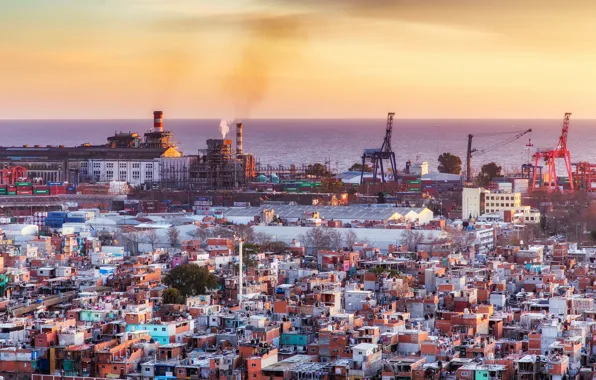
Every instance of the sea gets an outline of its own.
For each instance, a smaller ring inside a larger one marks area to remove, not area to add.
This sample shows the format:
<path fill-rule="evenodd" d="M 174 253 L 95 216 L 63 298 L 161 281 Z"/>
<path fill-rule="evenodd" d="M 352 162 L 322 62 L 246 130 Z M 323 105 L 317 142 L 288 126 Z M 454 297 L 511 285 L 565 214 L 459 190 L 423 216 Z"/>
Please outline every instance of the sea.
<path fill-rule="evenodd" d="M 507 172 L 515 172 L 538 148 L 545 149 L 556 147 L 561 132 L 562 120 L 552 119 L 460 119 L 413 119 L 409 120 L 395 119 L 393 126 L 392 146 L 395 151 L 399 169 L 403 168 L 407 160 L 428 162 L 430 171 L 436 170 L 438 156 L 445 151 L 461 156 L 464 166 L 468 135 L 474 135 L 473 147 L 479 151 L 473 155 L 474 170 L 478 170 L 483 163 L 495 161 Z M 345 171 L 353 164 L 361 161 L 362 152 L 366 148 L 380 148 L 385 137 L 386 119 L 296 119 L 252 119 L 242 121 L 244 125 L 244 151 L 254 153 L 261 164 L 282 165 L 324 162 L 329 162 L 333 170 Z M 136 132 L 143 133 L 152 127 L 152 119 L 144 120 L 127 119 L 123 120 L 0 120 L 0 130 L 5 131 L 0 145 L 4 146 L 41 145 L 53 145 L 76 146 L 84 143 L 104 144 L 107 137 L 117 132 Z M 179 147 L 186 155 L 193 155 L 206 147 L 206 140 L 210 138 L 221 138 L 220 120 L 198 119 L 164 119 L 164 129 L 172 131 Z M 596 162 L 596 120 L 572 120 L 569 129 L 568 144 L 573 162 L 585 161 Z M 502 142 L 509 140 L 519 132 L 532 128 L 532 132 L 501 146 Z M 235 141 L 235 128 L 233 124 L 227 137 Z"/>

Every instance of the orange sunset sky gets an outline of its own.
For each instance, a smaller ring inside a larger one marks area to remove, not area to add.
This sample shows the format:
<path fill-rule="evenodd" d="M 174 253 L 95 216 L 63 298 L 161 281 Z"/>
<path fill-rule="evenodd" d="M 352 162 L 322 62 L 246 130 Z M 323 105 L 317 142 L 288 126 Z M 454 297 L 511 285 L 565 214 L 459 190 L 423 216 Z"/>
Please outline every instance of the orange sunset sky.
<path fill-rule="evenodd" d="M 383 118 L 389 110 L 404 118 L 558 117 L 568 110 L 579 118 L 596 118 L 596 1 L 512 0 L 9 0 L 0 0 L 0 78 L 4 90 L 0 92 L 1 118 L 144 118 L 151 109 L 162 109 L 169 118 L 261 117 L 266 118 Z"/>

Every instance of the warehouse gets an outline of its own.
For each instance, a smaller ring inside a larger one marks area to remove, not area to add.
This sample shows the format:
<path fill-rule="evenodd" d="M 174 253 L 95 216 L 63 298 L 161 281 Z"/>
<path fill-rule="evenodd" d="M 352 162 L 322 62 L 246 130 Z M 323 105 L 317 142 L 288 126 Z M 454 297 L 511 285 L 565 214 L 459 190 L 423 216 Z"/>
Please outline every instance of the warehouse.
<path fill-rule="evenodd" d="M 403 221 L 416 222 L 422 225 L 429 223 L 434 217 L 433 212 L 426 208 L 384 207 L 383 208 L 371 207 L 364 205 L 342 206 L 310 206 L 288 205 L 275 205 L 270 207 L 266 206 L 257 207 L 235 208 L 228 208 L 223 211 L 223 216 L 232 223 L 237 224 L 247 224 L 255 220 L 255 217 L 261 217 L 263 211 L 273 209 L 274 214 L 283 220 L 294 222 L 311 218 L 314 213 L 318 213 L 320 218 L 327 220 L 341 221 L 343 223 L 351 223 L 355 221 L 363 222 L 367 221 L 388 223 L 394 221 Z"/>

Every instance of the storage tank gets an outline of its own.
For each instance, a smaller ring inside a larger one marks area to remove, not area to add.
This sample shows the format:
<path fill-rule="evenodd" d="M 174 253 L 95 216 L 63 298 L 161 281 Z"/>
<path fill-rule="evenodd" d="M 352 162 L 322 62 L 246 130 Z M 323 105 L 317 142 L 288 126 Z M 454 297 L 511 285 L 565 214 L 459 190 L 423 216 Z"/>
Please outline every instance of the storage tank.
<path fill-rule="evenodd" d="M 276 184 L 280 182 L 280 180 L 278 176 L 274 173 L 271 176 L 271 182 Z"/>
<path fill-rule="evenodd" d="M 262 174 L 257 177 L 257 182 L 263 183 L 267 182 L 267 177 L 264 175 Z"/>

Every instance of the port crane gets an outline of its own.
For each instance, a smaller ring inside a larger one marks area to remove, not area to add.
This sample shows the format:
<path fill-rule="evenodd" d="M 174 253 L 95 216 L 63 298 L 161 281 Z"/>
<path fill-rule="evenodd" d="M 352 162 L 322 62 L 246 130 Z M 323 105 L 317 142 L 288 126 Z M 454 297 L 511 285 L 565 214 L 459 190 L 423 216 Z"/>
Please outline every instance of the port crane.
<path fill-rule="evenodd" d="M 486 133 L 478 134 L 469 134 L 468 137 L 467 153 L 466 158 L 466 182 L 471 183 L 472 181 L 472 157 L 473 153 L 475 156 L 483 154 L 490 152 L 519 139 L 528 133 L 532 132 L 532 129 L 528 129 L 523 131 L 505 132 Z M 516 134 L 504 140 L 486 148 L 479 150 L 472 147 L 473 137 L 484 137 L 502 135 L 508 135 L 511 134 Z"/>
<path fill-rule="evenodd" d="M 548 179 L 548 189 L 549 191 L 558 186 L 557 182 L 556 163 L 556 158 L 562 158 L 565 163 L 565 167 L 568 175 L 570 190 L 574 190 L 574 186 L 572 166 L 570 152 L 567 147 L 567 140 L 571 113 L 565 113 L 563 121 L 562 131 L 557 146 L 553 149 L 543 150 L 539 150 L 534 154 L 535 168 L 538 167 L 539 161 L 542 157 L 544 160 L 547 167 Z M 532 178 L 531 190 L 536 189 L 536 182 L 537 180 L 536 171 L 535 169 Z"/>
<path fill-rule="evenodd" d="M 16 166 L 12 167 L 7 165 L 1 172 L 1 184 L 6 185 L 13 185 L 17 182 L 22 181 L 27 181 L 27 168 L 20 166 Z"/>
<path fill-rule="evenodd" d="M 377 182 L 377 178 L 380 170 L 380 173 L 381 182 L 386 182 L 385 173 L 383 162 L 384 160 L 388 160 L 392 170 L 394 181 L 397 182 L 397 168 L 395 152 L 393 152 L 391 145 L 394 113 L 390 112 L 387 117 L 386 127 L 386 131 L 383 143 L 380 149 L 365 149 L 362 157 L 361 178 L 360 183 L 363 184 L 364 180 L 365 167 L 367 160 L 372 161 L 373 177 L 373 182 Z"/>

